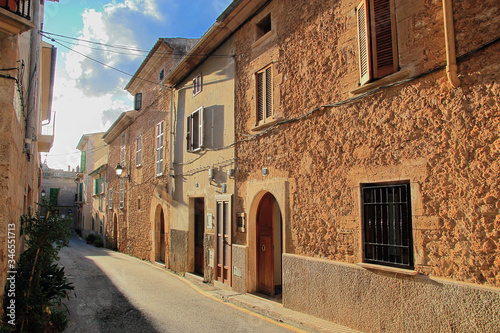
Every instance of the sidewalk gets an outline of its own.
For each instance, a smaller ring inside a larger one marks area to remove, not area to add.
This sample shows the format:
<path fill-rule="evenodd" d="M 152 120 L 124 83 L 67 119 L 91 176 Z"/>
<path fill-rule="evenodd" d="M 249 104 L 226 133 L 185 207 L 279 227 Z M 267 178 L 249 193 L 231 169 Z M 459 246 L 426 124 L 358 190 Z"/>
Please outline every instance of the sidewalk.
<path fill-rule="evenodd" d="M 353 329 L 343 326 L 309 315 L 288 309 L 284 308 L 281 303 L 274 302 L 251 294 L 242 294 L 232 291 L 226 291 L 204 283 L 202 278 L 192 274 L 186 273 L 184 280 L 194 288 L 204 295 L 224 301 L 237 307 L 257 314 L 278 322 L 286 324 L 307 332 L 328 332 L 343 333 L 360 332 Z"/>

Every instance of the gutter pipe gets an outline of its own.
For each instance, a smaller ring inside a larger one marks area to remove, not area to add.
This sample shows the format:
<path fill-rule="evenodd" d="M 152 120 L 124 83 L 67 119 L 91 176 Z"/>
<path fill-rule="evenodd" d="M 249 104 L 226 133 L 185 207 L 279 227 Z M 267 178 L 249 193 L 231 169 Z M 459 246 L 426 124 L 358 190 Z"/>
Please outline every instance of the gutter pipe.
<path fill-rule="evenodd" d="M 446 72 L 449 81 L 453 88 L 457 88 L 460 84 L 457 74 L 456 50 L 455 43 L 455 36 L 453 22 L 452 0 L 443 0 L 444 29 L 445 37 L 445 44 L 447 61 Z"/>

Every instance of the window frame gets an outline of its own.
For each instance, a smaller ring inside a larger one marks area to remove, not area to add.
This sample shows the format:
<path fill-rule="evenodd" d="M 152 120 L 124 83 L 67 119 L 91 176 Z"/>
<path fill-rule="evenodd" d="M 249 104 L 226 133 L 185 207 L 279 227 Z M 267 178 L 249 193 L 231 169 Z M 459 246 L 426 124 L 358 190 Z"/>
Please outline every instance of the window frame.
<path fill-rule="evenodd" d="M 123 209 L 124 207 L 124 201 L 125 189 L 124 191 L 125 186 L 125 182 L 124 178 L 120 178 L 120 198 L 119 205 L 120 209 Z"/>
<path fill-rule="evenodd" d="M 409 180 L 400 182 L 380 183 L 369 183 L 360 185 L 361 203 L 363 264 L 364 263 L 414 270 L 413 228 L 412 223 L 411 188 Z M 399 202 L 393 199 L 399 194 Z M 396 223 L 398 216 L 401 223 Z M 392 189 L 392 194 L 388 192 Z M 399 190 L 398 194 L 395 190 Z"/>
<path fill-rule="evenodd" d="M 204 119 L 204 108 L 202 105 L 201 107 L 192 112 L 186 119 L 186 151 L 191 152 L 196 152 L 201 151 L 204 147 L 205 124 Z M 195 147 L 195 132 L 197 140 L 196 145 Z"/>
<path fill-rule="evenodd" d="M 136 140 L 136 157 L 135 161 L 136 163 L 136 167 L 140 167 L 142 164 L 142 135 L 139 135 Z"/>
<path fill-rule="evenodd" d="M 255 80 L 255 126 L 263 125 L 270 122 L 274 120 L 274 87 L 273 83 L 274 73 L 273 64 L 269 64 L 260 70 L 256 72 L 254 76 Z M 262 89 L 260 89 L 260 78 L 262 75 Z M 259 103 L 262 103 L 262 112 L 260 112 L 261 107 Z M 262 93 L 258 92 L 262 91 Z"/>
<path fill-rule="evenodd" d="M 155 170 L 155 174 L 157 177 L 163 175 L 163 171 L 164 151 L 164 121 L 162 121 L 157 124 L 155 129 L 156 133 L 156 148 L 155 165 L 156 169 Z"/>
<path fill-rule="evenodd" d="M 134 97 L 134 110 L 138 111 L 139 110 L 142 108 L 142 97 L 143 97 L 142 93 L 136 93 Z"/>
<path fill-rule="evenodd" d="M 195 77 L 194 77 L 192 81 L 193 83 L 193 97 L 197 95 L 202 92 L 203 86 L 203 78 L 201 73 L 200 73 Z"/>
<path fill-rule="evenodd" d="M 120 165 L 123 167 L 125 167 L 126 155 L 126 144 L 125 146 L 126 139 L 126 135 L 124 132 L 121 137 L 121 141 L 120 156 Z"/>
<path fill-rule="evenodd" d="M 113 209 L 113 190 L 111 187 L 109 190 L 108 207 L 109 209 Z"/>
<path fill-rule="evenodd" d="M 396 72 L 399 70 L 396 21 L 395 0 L 362 0 L 356 8 L 356 14 L 358 38 L 358 49 L 359 79 L 361 85 L 379 79 Z M 378 8 L 377 12 L 374 8 Z M 389 21 L 389 25 L 385 24 Z"/>

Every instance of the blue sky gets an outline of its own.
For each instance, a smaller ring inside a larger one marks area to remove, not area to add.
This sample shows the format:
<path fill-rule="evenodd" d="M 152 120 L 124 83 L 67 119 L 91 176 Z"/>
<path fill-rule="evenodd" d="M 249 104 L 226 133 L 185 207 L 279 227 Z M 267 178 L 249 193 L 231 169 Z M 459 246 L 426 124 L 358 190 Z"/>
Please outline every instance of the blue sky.
<path fill-rule="evenodd" d="M 48 33 L 71 37 L 77 40 L 52 35 L 53 41 L 47 38 L 43 39 L 57 47 L 57 60 L 53 104 L 52 108 L 56 113 L 55 141 L 50 153 L 42 155 L 42 160 L 46 159 L 50 168 L 75 168 L 79 163 L 79 151 L 75 148 L 83 134 L 106 131 L 121 112 L 132 109 L 132 97 L 123 89 L 131 77 L 92 61 L 90 57 L 130 74 L 134 73 L 158 38 L 171 37 L 200 38 L 229 4 L 230 0 L 61 0 L 57 2 L 46 2 L 44 24 L 43 30 Z M 126 47 L 128 49 L 118 49 L 106 45 Z M 92 41 L 103 45 L 91 44 L 82 40 Z M 133 51 L 129 49 L 144 50 L 144 52 Z"/>

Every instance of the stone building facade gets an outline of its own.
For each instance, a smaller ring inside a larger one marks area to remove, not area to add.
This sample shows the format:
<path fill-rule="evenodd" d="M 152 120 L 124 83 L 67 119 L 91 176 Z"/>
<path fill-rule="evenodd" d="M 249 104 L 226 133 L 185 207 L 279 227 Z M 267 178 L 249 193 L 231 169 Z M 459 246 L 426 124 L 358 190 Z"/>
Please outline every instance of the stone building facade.
<path fill-rule="evenodd" d="M 77 218 L 76 227 L 81 230 L 83 236 L 85 236 L 90 233 L 102 233 L 101 228 L 101 219 L 105 221 L 104 208 L 101 206 L 104 201 L 104 187 L 101 187 L 102 182 L 101 178 L 105 178 L 105 170 L 107 163 L 109 146 L 102 139 L 104 132 L 97 133 L 89 133 L 82 136 L 76 148 L 81 151 L 81 163 L 77 175 L 78 189 L 77 210 Z"/>
<path fill-rule="evenodd" d="M 495 1 L 462 1 L 458 2 L 444 1 L 285 1 L 273 0 L 266 5 L 234 34 L 237 61 L 236 156 L 237 163 L 235 211 L 247 214 L 247 234 L 236 235 L 234 242 L 245 247 L 247 258 L 232 265 L 244 267 L 245 291 L 272 294 L 282 289 L 283 305 L 364 331 L 446 331 L 497 330 L 500 310 L 499 222 L 499 92 L 500 36 L 499 3 Z M 456 48 L 457 66 L 453 62 L 453 52 Z M 263 253 L 274 246 L 274 254 Z"/>
<path fill-rule="evenodd" d="M 135 97 L 135 110 L 123 113 L 105 134 L 103 138 L 109 145 L 109 165 L 107 174 L 108 184 L 108 200 L 106 235 L 109 244 L 120 251 L 142 259 L 159 262 L 169 267 L 170 240 L 168 186 L 169 171 L 168 158 L 170 139 L 168 132 L 170 120 L 171 90 L 162 84 L 166 76 L 194 44 L 194 40 L 179 38 L 160 38 L 125 88 Z M 115 169 L 119 164 L 123 171 L 122 175 L 117 177 Z"/>
<path fill-rule="evenodd" d="M 200 40 L 183 60 L 169 75 L 166 80 L 168 85 L 173 87 L 173 115 L 171 133 L 173 143 L 171 147 L 170 164 L 172 180 L 170 222 L 171 261 L 170 269 L 181 272 L 191 272 L 204 277 L 205 281 L 230 286 L 232 275 L 231 252 L 233 231 L 231 227 L 232 217 L 231 209 L 235 191 L 234 172 L 235 165 L 234 154 L 234 147 L 229 147 L 234 141 L 234 45 L 233 39 L 228 36 L 231 31 L 222 25 L 204 36 Z M 206 54 L 212 54 L 206 60 L 202 57 Z"/>
<path fill-rule="evenodd" d="M 36 209 L 35 203 L 39 201 L 41 172 L 40 152 L 48 152 L 52 146 L 54 121 L 51 108 L 56 51 L 52 45 L 43 42 L 38 32 L 43 23 L 44 13 L 43 1 L 24 1 L 20 9 L 10 1 L 0 6 L 0 188 L 2 189 L 0 197 L 0 282 L 3 287 L 9 269 L 9 265 L 15 261 L 23 249 L 23 242 L 19 235 L 20 215 Z M 0 300 L 3 300 L 4 289 L 0 287 Z M 31 2 L 31 6 L 26 5 Z"/>
<path fill-rule="evenodd" d="M 42 169 L 41 192 L 45 194 L 48 199 L 55 190 L 58 194 L 55 209 L 57 209 L 60 216 L 72 217 L 73 221 L 70 228 L 75 228 L 76 224 L 77 212 L 76 202 L 77 198 L 78 187 L 75 181 L 77 174 L 74 170 L 66 170 L 50 169 L 46 163 L 42 164 Z"/>

